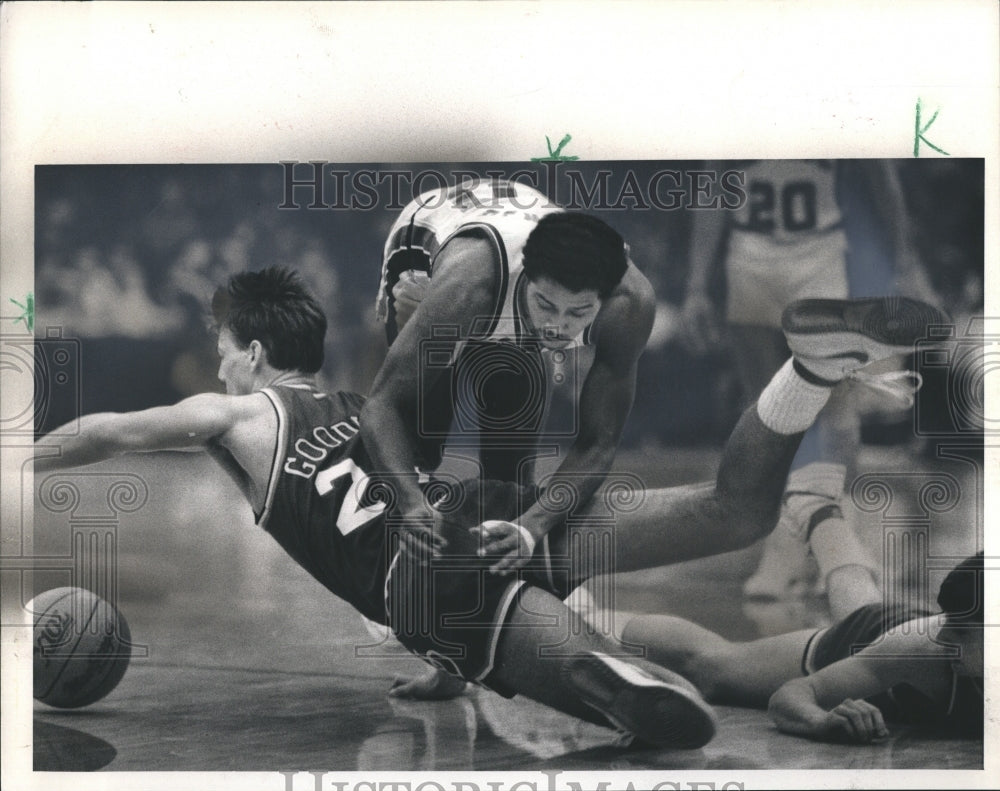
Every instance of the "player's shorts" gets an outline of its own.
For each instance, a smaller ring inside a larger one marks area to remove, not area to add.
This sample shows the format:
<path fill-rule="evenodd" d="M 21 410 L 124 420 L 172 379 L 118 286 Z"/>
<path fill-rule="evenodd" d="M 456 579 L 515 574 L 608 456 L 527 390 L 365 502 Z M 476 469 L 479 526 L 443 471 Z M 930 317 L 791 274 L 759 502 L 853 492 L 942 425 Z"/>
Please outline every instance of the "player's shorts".
<path fill-rule="evenodd" d="M 780 328 L 782 311 L 790 302 L 806 298 L 845 298 L 849 296 L 846 257 L 846 238 L 839 229 L 824 235 L 818 235 L 807 244 L 788 245 L 786 251 L 777 246 L 765 256 L 750 247 L 759 242 L 762 234 L 733 231 L 726 263 L 727 300 L 726 317 L 729 323 Z"/>
<path fill-rule="evenodd" d="M 389 623 L 396 637 L 409 650 L 447 673 L 491 688 L 508 697 L 515 694 L 491 677 L 501 630 L 526 585 L 540 587 L 563 600 L 575 586 L 566 567 L 548 556 L 548 540 L 540 541 L 531 560 L 516 573 L 504 576 L 491 574 L 489 568 L 498 556 L 478 557 L 479 540 L 468 530 L 490 519 L 514 520 L 537 500 L 536 489 L 498 481 L 471 480 L 456 488 L 455 498 L 440 504 L 439 531 L 448 543 L 442 557 L 419 556 L 403 547 L 395 556 L 386 580 L 386 604 Z"/>

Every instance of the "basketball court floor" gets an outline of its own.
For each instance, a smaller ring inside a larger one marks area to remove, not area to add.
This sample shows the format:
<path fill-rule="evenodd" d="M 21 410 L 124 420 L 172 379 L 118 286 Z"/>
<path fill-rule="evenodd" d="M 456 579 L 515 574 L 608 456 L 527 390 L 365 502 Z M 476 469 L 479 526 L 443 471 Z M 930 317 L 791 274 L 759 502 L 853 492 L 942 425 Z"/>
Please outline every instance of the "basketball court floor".
<path fill-rule="evenodd" d="M 568 771 L 603 773 L 653 771 L 666 781 L 718 773 L 753 788 L 758 770 L 796 770 L 772 776 L 771 785 L 815 788 L 813 769 L 860 772 L 852 787 L 922 785 L 900 770 L 933 770 L 929 787 L 982 785 L 984 764 L 984 742 L 936 737 L 896 726 L 887 741 L 862 747 L 825 744 L 779 734 L 762 711 L 719 706 L 720 729 L 714 741 L 695 751 L 635 751 L 616 748 L 614 733 L 573 719 L 521 698 L 508 700 L 479 688 L 444 703 L 395 700 L 386 694 L 395 676 L 422 672 L 424 664 L 372 630 L 348 606 L 327 593 L 254 526 L 236 491 L 202 455 L 178 453 L 135 457 L 60 475 L 85 493 L 70 513 L 36 500 L 33 553 L 72 557 L 72 537 L 104 513 L 103 536 L 112 536 L 113 552 L 100 562 L 111 568 L 120 608 L 131 628 L 134 654 L 123 681 L 107 698 L 81 710 L 56 710 L 34 701 L 32 727 L 34 772 L 169 773 L 196 772 L 286 772 L 268 788 L 313 788 L 308 778 L 289 779 L 295 771 L 364 778 L 356 773 L 450 773 Z M 814 596 L 778 602 L 746 602 L 740 594 L 741 579 L 753 569 L 759 548 L 667 568 L 619 576 L 614 587 L 616 613 L 607 621 L 617 632 L 633 612 L 665 612 L 687 617 L 734 639 L 746 639 L 829 622 L 823 599 Z M 857 513 L 874 552 L 909 546 L 928 558 L 960 558 L 973 552 L 981 491 L 975 465 L 960 457 L 914 463 L 913 454 L 878 451 L 871 455 L 890 491 L 889 502 L 867 499 Z M 666 453 L 622 452 L 617 467 L 641 472 L 648 486 L 707 478 L 715 468 L 713 452 L 683 450 Z M 35 571 L 33 590 L 77 583 L 67 570 Z M 108 493 L 121 480 L 131 481 L 136 497 L 117 502 Z M 935 588 L 942 575 L 932 568 L 928 576 Z M 143 788 L 140 779 L 122 787 Z"/>

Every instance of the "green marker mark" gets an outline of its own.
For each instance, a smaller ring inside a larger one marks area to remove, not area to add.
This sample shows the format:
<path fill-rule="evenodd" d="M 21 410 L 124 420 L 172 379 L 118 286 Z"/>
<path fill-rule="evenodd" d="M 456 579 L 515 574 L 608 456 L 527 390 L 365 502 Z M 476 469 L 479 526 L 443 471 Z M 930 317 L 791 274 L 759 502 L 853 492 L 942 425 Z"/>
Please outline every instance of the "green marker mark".
<path fill-rule="evenodd" d="M 924 135 L 937 118 L 939 111 L 935 110 L 929 121 L 923 126 L 921 126 L 921 101 L 919 97 L 916 104 L 915 119 L 915 127 L 913 157 L 919 157 L 920 143 L 922 141 L 933 150 L 945 156 L 951 156 L 947 152 L 930 142 Z"/>
<path fill-rule="evenodd" d="M 565 155 L 561 153 L 563 149 L 572 139 L 571 135 L 567 133 L 561 140 L 555 150 L 553 150 L 550 139 L 546 135 L 546 141 L 548 152 L 548 156 L 531 158 L 531 162 L 558 161 L 576 161 L 580 157 L 572 155 Z"/>
<path fill-rule="evenodd" d="M 29 292 L 25 300 L 26 304 L 22 304 L 11 297 L 10 301 L 22 310 L 22 314 L 14 319 L 15 323 L 19 321 L 23 321 L 28 331 L 33 333 L 35 308 L 33 292 Z"/>

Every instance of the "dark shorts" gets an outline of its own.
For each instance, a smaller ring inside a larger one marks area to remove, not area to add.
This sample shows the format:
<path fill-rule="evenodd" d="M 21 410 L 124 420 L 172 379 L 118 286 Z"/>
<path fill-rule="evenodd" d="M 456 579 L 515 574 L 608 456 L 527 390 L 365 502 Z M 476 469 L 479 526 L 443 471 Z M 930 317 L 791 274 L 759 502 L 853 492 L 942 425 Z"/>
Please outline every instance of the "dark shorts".
<path fill-rule="evenodd" d="M 568 595 L 572 585 L 568 568 L 554 568 L 543 539 L 530 561 L 515 574 L 504 576 L 489 573 L 489 566 L 498 558 L 477 556 L 479 541 L 468 530 L 490 519 L 512 520 L 529 508 L 536 498 L 535 489 L 504 482 L 475 480 L 464 482 L 457 490 L 461 502 L 442 503 L 438 528 L 448 544 L 442 557 L 430 558 L 402 549 L 395 556 L 386 581 L 386 601 L 389 623 L 395 635 L 406 648 L 447 673 L 490 687 L 508 696 L 514 693 L 491 680 L 501 629 L 526 585 L 543 588 L 561 599 Z"/>

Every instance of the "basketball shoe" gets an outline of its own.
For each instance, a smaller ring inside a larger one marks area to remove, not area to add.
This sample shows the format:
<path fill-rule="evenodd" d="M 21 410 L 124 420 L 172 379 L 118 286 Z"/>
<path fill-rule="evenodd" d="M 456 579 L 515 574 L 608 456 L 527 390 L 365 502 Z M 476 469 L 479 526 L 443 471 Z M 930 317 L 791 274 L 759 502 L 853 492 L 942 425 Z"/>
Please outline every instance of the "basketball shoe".
<path fill-rule="evenodd" d="M 643 746 L 680 749 L 696 749 L 708 743 L 716 733 L 716 716 L 693 685 L 681 676 L 646 660 L 632 658 L 628 661 L 591 650 L 582 656 L 569 659 L 563 669 L 567 682 L 580 695 L 582 700 L 600 712 L 624 734 L 619 746 Z"/>
<path fill-rule="evenodd" d="M 782 317 L 782 328 L 793 357 L 796 370 L 803 378 L 816 384 L 834 385 L 871 363 L 894 356 L 913 352 L 916 342 L 928 337 L 928 327 L 948 323 L 949 319 L 943 312 L 926 303 L 904 297 L 885 297 L 853 300 L 809 299 L 793 302 L 785 310 Z"/>

